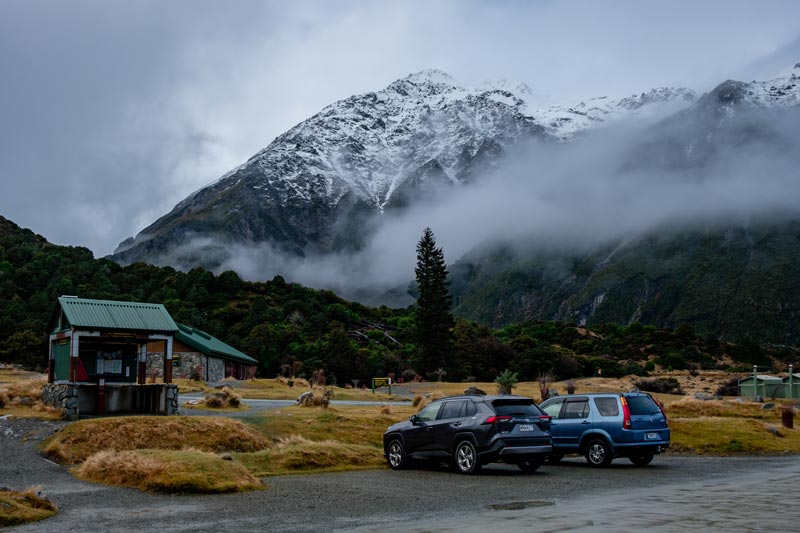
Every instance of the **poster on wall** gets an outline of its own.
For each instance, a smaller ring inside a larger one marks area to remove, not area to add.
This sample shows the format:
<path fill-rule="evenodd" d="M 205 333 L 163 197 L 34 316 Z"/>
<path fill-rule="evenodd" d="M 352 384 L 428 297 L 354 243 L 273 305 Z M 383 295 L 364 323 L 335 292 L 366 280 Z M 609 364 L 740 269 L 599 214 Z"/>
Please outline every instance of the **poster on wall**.
<path fill-rule="evenodd" d="M 122 351 L 114 351 L 112 352 L 100 352 L 97 362 L 97 374 L 122 374 Z"/>

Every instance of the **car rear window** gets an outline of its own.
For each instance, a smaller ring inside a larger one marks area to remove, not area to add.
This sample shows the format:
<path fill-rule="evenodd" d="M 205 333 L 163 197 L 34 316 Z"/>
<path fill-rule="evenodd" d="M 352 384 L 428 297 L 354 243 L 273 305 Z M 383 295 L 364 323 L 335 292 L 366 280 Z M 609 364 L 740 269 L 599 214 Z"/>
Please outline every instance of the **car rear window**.
<path fill-rule="evenodd" d="M 626 397 L 630 409 L 631 415 L 646 415 L 659 414 L 661 411 L 657 404 L 653 401 L 651 397 L 642 395 L 644 396 L 630 396 Z"/>
<path fill-rule="evenodd" d="M 613 397 L 608 397 L 604 398 L 594 398 L 594 402 L 601 416 L 615 417 L 619 415 L 619 409 L 618 402 L 617 398 Z"/>
<path fill-rule="evenodd" d="M 542 414 L 541 410 L 535 405 L 532 400 L 495 400 L 492 405 L 497 415 L 505 416 L 526 417 L 537 417 Z"/>

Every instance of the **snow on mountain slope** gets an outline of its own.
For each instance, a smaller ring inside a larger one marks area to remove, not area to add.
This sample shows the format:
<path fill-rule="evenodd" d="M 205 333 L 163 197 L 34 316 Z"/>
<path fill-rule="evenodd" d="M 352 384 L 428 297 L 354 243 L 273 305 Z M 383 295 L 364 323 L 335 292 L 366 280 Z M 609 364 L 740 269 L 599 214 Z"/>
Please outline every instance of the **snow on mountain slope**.
<path fill-rule="evenodd" d="M 210 185 L 194 193 L 137 236 L 122 243 L 115 254 L 119 261 L 149 260 L 190 236 L 221 237 L 230 242 L 269 242 L 282 244 L 299 253 L 310 245 L 322 252 L 360 244 L 359 238 L 351 239 L 370 213 L 379 213 L 444 193 L 453 186 L 469 182 L 487 166 L 495 164 L 510 147 L 533 140 L 548 142 L 568 141 L 578 133 L 608 121 L 637 114 L 657 114 L 670 106 L 686 106 L 695 96 L 690 90 L 661 88 L 622 99 L 596 98 L 565 105 L 550 105 L 545 98 L 534 94 L 527 85 L 507 80 L 470 87 L 460 84 L 441 70 L 423 70 L 391 83 L 383 90 L 357 95 L 334 103 L 284 133 L 242 165 Z"/>

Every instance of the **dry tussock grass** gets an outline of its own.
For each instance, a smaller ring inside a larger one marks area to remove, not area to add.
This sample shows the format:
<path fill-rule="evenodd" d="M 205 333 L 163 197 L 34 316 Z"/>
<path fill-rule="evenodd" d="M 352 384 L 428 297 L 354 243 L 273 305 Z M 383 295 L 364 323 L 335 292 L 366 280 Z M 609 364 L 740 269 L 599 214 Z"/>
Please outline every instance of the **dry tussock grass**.
<path fill-rule="evenodd" d="M 421 410 L 435 400 L 440 399 L 445 397 L 444 393 L 436 391 L 431 393 L 427 394 L 414 406 Z"/>
<path fill-rule="evenodd" d="M 22 492 L 7 490 L 0 490 L 0 527 L 7 527 L 45 519 L 57 513 L 58 509 L 56 505 L 41 495 L 39 487 L 32 487 Z"/>
<path fill-rule="evenodd" d="M 4 394 L 11 403 L 16 399 L 29 398 L 33 401 L 42 400 L 42 387 L 47 381 L 46 375 L 41 377 L 3 384 L 0 388 L 0 393 Z"/>
<path fill-rule="evenodd" d="M 221 390 L 212 392 L 206 394 L 204 400 L 198 404 L 186 404 L 187 407 L 197 407 L 213 409 L 237 409 L 241 407 L 241 395 L 235 393 L 233 389 L 226 384 Z"/>
<path fill-rule="evenodd" d="M 263 484 L 243 466 L 231 460 L 225 460 L 215 454 L 194 449 L 176 451 L 148 450 L 133 450 L 118 452 L 108 450 L 99 452 L 89 457 L 75 472 L 78 477 L 85 480 L 111 485 L 130 487 L 148 491 L 175 493 L 208 493 L 237 492 L 263 488 Z"/>
<path fill-rule="evenodd" d="M 44 453 L 65 464 L 76 464 L 83 461 L 96 452 L 106 450 L 120 451 L 142 449 L 177 450 L 190 447 L 209 452 L 223 452 L 228 451 L 251 452 L 269 447 L 269 441 L 261 434 L 239 421 L 222 417 L 160 417 L 132 416 L 84 420 L 71 424 L 55 435 L 45 444 Z"/>
<path fill-rule="evenodd" d="M 289 383 L 292 382 L 292 388 L 312 388 L 308 380 L 304 378 L 288 378 L 280 376 L 274 380 L 278 383 L 287 387 L 289 387 Z"/>
<path fill-rule="evenodd" d="M 280 439 L 274 447 L 268 450 L 251 454 L 240 454 L 236 456 L 257 475 L 273 475 L 291 473 L 302 471 L 330 471 L 349 470 L 361 468 L 375 468 L 383 465 L 384 459 L 381 449 L 373 446 L 344 443 L 332 440 L 314 441 L 299 435 L 293 435 Z"/>
<path fill-rule="evenodd" d="M 34 378 L 15 381 L 0 385 L 0 409 L 8 409 L 13 415 L 52 419 L 59 418 L 63 415 L 63 409 L 46 406 L 42 400 L 42 388 L 46 381 L 46 376 L 40 375 Z"/>
<path fill-rule="evenodd" d="M 380 413 L 383 415 L 389 415 L 393 414 L 393 412 L 391 406 L 387 404 L 383 404 L 380 409 Z"/>
<path fill-rule="evenodd" d="M 671 417 L 682 418 L 713 417 L 728 417 L 747 418 L 765 420 L 776 420 L 780 418 L 780 414 L 777 409 L 767 410 L 762 409 L 759 403 L 724 400 L 699 400 L 687 397 L 666 406 L 667 415 Z"/>
<path fill-rule="evenodd" d="M 750 418 L 700 416 L 695 418 L 674 418 L 669 421 L 672 432 L 670 451 L 675 452 L 715 455 L 800 453 L 800 431 L 787 429 Z"/>

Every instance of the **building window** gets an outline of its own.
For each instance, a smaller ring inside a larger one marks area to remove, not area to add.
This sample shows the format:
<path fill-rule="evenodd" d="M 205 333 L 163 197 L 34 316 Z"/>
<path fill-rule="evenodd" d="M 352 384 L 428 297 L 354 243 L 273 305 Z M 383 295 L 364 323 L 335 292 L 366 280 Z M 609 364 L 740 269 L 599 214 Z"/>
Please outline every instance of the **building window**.
<path fill-rule="evenodd" d="M 175 367 L 180 367 L 181 365 L 181 357 L 182 356 L 173 354 L 172 361 L 172 366 Z"/>

